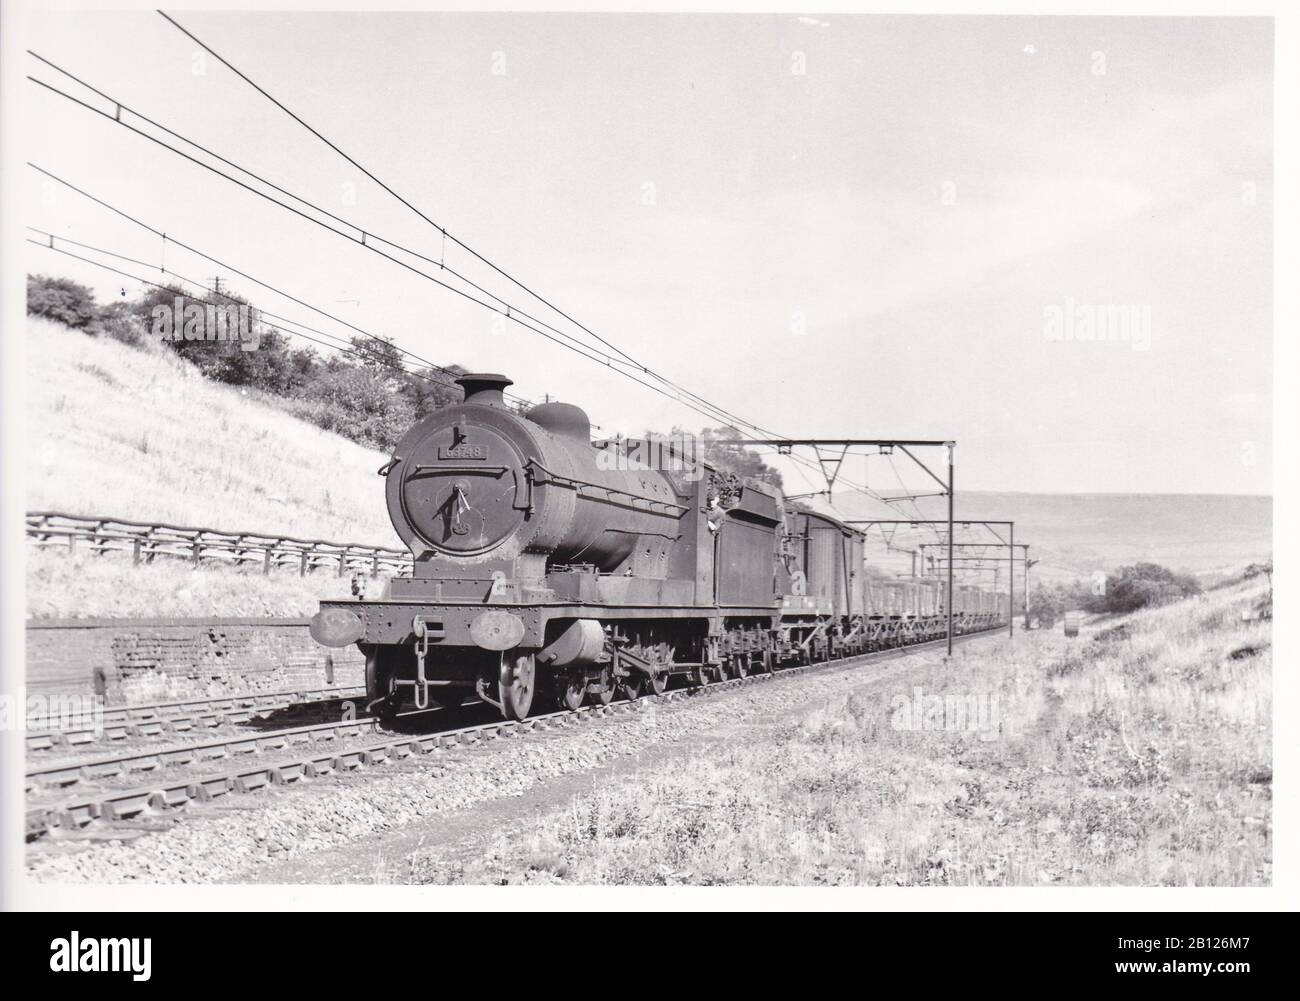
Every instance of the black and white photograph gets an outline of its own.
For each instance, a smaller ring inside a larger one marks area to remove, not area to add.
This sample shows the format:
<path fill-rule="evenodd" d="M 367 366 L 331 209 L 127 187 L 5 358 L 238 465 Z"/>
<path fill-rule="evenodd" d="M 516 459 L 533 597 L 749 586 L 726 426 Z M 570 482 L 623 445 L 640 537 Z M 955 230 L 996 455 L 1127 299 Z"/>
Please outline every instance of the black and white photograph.
<path fill-rule="evenodd" d="M 1292 24 L 1278 10 L 1120 9 L 472 9 L 27 3 L 5 6 L 3 26 L 4 905 L 7 910 L 372 906 L 746 909 L 1294 909 L 1293 785 L 1274 791 L 1296 687 L 1274 664 L 1274 558 L 1288 536 L 1273 426 L 1294 419 L 1292 312 L 1293 223 L 1280 209 L 1295 110 Z M 144 969 L 81 931 L 36 958 L 55 973 Z M 1121 959 L 1163 958 L 1119 938 Z"/>

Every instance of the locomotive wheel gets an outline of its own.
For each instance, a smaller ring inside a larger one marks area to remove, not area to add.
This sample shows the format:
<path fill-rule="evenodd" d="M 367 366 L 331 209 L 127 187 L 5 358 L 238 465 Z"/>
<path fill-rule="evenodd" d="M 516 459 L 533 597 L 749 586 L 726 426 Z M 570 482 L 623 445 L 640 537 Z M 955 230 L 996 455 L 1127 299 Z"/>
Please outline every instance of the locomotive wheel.
<path fill-rule="evenodd" d="M 553 687 L 556 702 L 558 707 L 574 711 L 581 707 L 585 695 L 587 682 L 585 677 L 579 672 L 567 672 L 558 674 L 553 678 Z"/>
<path fill-rule="evenodd" d="M 742 679 L 746 677 L 748 673 L 748 655 L 743 653 L 734 655 L 732 670 L 732 676 L 736 678 Z"/>
<path fill-rule="evenodd" d="M 666 691 L 670 676 L 667 671 L 661 671 L 654 676 L 649 682 L 648 686 L 650 691 L 655 695 L 661 695 Z"/>
<path fill-rule="evenodd" d="M 520 720 L 526 718 L 532 706 L 536 677 L 535 662 L 532 653 L 517 654 L 508 652 L 502 652 L 499 682 L 502 710 L 507 719 Z"/>
<path fill-rule="evenodd" d="M 619 685 L 619 693 L 631 702 L 641 697 L 644 685 L 644 679 L 640 676 L 634 676 L 622 680 Z"/>
<path fill-rule="evenodd" d="M 762 654 L 762 669 L 765 674 L 773 674 L 775 670 L 775 657 L 771 649 L 765 649 Z"/>
<path fill-rule="evenodd" d="M 702 664 L 692 667 L 689 676 L 689 683 L 697 687 L 704 687 L 709 684 L 712 671 L 707 665 Z"/>
<path fill-rule="evenodd" d="M 589 693 L 594 703 L 603 706 L 610 704 L 614 697 L 616 685 L 614 676 L 611 667 L 607 666 L 602 670 L 599 680 L 604 686 L 604 691 Z"/>

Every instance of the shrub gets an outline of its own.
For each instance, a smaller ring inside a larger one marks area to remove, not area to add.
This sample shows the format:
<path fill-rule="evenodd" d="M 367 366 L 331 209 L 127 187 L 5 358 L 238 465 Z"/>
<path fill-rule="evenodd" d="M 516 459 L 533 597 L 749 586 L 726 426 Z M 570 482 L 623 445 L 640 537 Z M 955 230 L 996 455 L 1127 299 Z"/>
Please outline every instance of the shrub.
<path fill-rule="evenodd" d="M 1140 563 L 1122 567 L 1108 577 L 1103 610 L 1111 612 L 1126 612 L 1162 604 L 1202 592 L 1198 581 L 1193 576 L 1177 574 L 1165 567 L 1151 563 Z"/>
<path fill-rule="evenodd" d="M 42 275 L 27 275 L 27 313 L 48 318 L 73 328 L 95 332 L 87 329 L 100 317 L 100 308 L 96 303 L 91 289 L 69 279 Z"/>
<path fill-rule="evenodd" d="M 396 380 L 372 368 L 336 363 L 326 364 L 291 407 L 297 415 L 324 429 L 338 433 L 368 447 L 389 451 L 414 421 L 413 406 L 395 384 Z"/>
<path fill-rule="evenodd" d="M 106 335 L 129 345 L 138 346 L 144 342 L 148 336 L 148 328 L 141 322 L 132 304 L 127 302 L 117 302 L 101 308 L 99 315 L 88 327 L 88 332 Z"/>
<path fill-rule="evenodd" d="M 291 349 L 287 336 L 273 328 L 262 328 L 259 332 L 258 347 L 254 350 L 246 350 L 237 342 L 191 342 L 187 351 L 184 342 L 176 342 L 180 353 L 195 360 L 202 359 L 200 367 L 208 377 L 233 385 L 253 387 L 279 396 L 292 396 L 308 384 L 314 376 L 318 362 L 314 351 L 309 348 Z"/>
<path fill-rule="evenodd" d="M 1271 579 L 1273 571 L 1273 565 L 1271 559 L 1263 563 L 1251 563 L 1242 571 L 1242 579 L 1251 579 L 1263 575 L 1267 575 Z"/>

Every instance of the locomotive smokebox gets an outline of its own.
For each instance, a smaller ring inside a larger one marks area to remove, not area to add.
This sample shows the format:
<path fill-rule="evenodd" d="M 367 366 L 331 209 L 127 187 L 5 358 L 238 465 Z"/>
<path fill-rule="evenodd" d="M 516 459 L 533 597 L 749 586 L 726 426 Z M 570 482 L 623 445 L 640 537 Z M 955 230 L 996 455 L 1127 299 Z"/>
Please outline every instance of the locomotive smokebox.
<path fill-rule="evenodd" d="M 464 403 L 501 408 L 505 408 L 504 389 L 514 383 L 503 375 L 492 373 L 467 373 L 454 381 L 464 389 Z"/>
<path fill-rule="evenodd" d="M 680 536 L 679 522 L 687 511 L 666 476 L 652 469 L 603 468 L 591 443 L 589 417 L 580 407 L 556 402 L 542 404 L 521 415 L 505 405 L 503 390 L 513 382 L 501 374 L 471 373 L 456 379 L 465 391 L 465 401 L 428 413 L 401 438 L 386 469 L 389 513 L 395 528 L 417 559 L 416 576 L 431 574 L 428 561 L 439 558 L 441 570 L 453 565 L 531 578 L 541 577 L 547 564 L 582 564 L 610 574 L 636 554 L 636 571 L 647 577 L 666 574 L 669 547 Z"/>

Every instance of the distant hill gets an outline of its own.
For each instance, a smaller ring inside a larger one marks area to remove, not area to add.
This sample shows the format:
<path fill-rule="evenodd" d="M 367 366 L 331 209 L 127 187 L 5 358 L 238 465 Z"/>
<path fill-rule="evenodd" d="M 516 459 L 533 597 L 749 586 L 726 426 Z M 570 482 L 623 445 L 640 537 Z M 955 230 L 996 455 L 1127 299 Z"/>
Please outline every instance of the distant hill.
<path fill-rule="evenodd" d="M 965 493 L 957 491 L 956 517 L 1014 521 L 1016 541 L 1031 544 L 1030 556 L 1045 561 L 1033 573 L 1066 578 L 1140 561 L 1156 562 L 1178 570 L 1205 575 L 1234 571 L 1251 562 L 1270 558 L 1272 550 L 1272 497 L 1234 495 Z M 911 517 L 918 509 L 925 518 L 946 518 L 946 499 L 925 497 L 896 511 L 860 494 L 836 493 L 833 507 L 845 517 Z M 905 561 L 895 556 L 883 562 L 902 570 Z M 973 530 L 958 534 L 958 540 L 982 538 Z"/>

